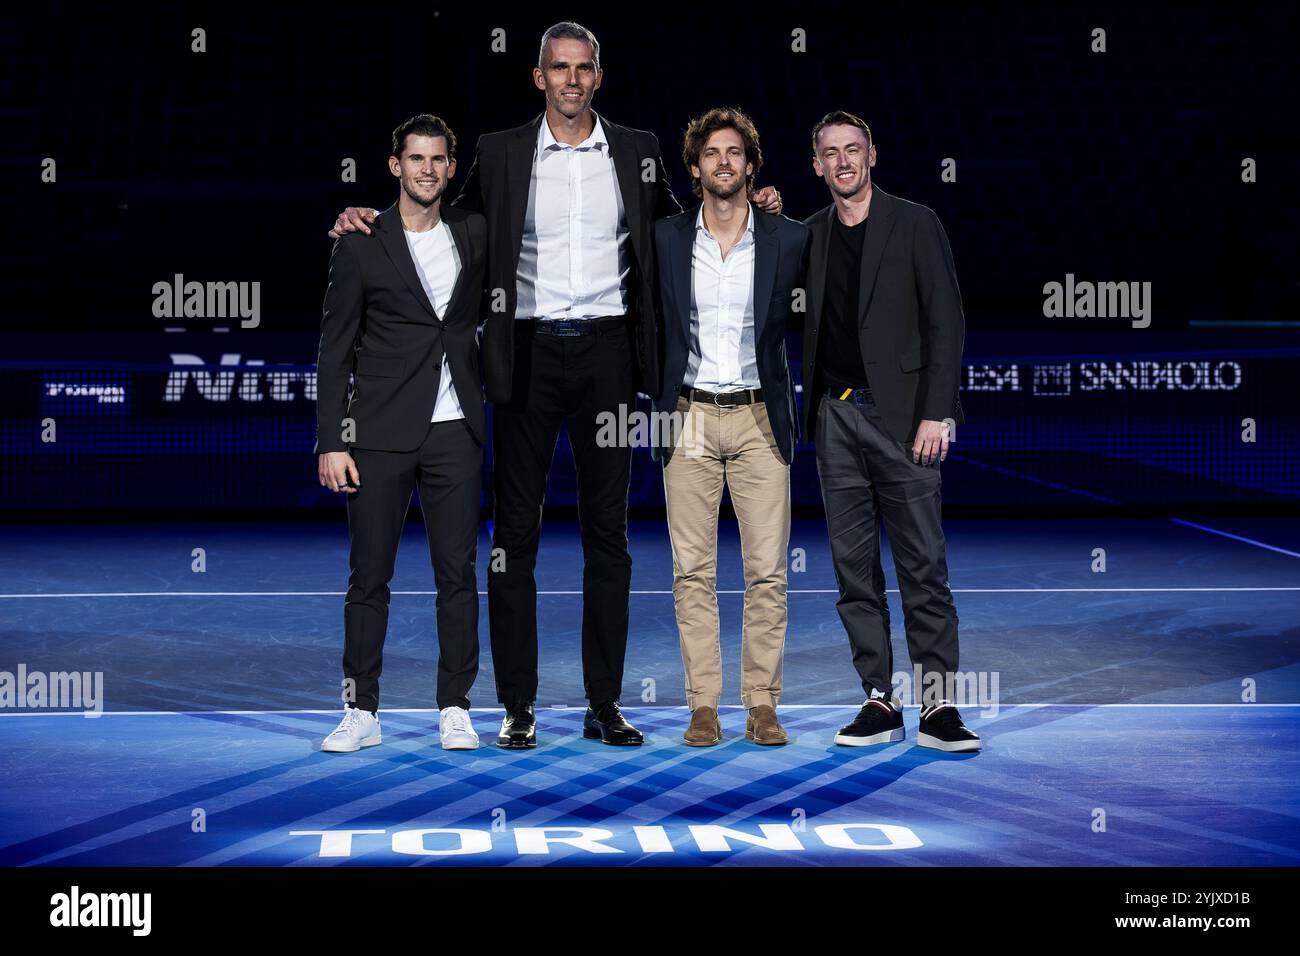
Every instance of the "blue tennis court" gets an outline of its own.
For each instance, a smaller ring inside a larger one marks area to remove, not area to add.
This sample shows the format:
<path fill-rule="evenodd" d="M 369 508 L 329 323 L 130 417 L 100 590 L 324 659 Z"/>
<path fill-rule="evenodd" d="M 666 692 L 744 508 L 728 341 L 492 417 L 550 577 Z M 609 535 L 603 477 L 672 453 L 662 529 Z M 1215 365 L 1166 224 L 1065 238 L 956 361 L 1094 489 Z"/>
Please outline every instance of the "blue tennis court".
<path fill-rule="evenodd" d="M 768 749 L 746 742 L 737 686 L 742 568 L 734 523 L 723 522 L 718 566 L 726 684 L 722 746 L 701 751 L 680 744 L 687 719 L 671 592 L 671 555 L 663 522 L 633 522 L 633 611 L 623 701 L 648 744 L 625 750 L 582 739 L 580 544 L 573 522 L 547 520 L 538 567 L 541 656 L 537 750 L 507 753 L 490 745 L 498 721 L 483 601 L 482 664 L 470 711 L 486 746 L 469 753 L 438 749 L 432 580 L 421 530 L 410 525 L 398 561 L 382 689 L 383 745 L 351 755 L 320 753 L 320 740 L 336 724 L 347 538 L 344 524 L 5 527 L 0 532 L 5 589 L 0 599 L 0 672 L 102 674 L 101 692 L 80 708 L 8 707 L 0 712 L 0 865 L 625 865 L 1296 865 L 1300 855 L 1300 635 L 1300 521 L 1211 518 L 1175 519 L 948 521 L 950 575 L 961 621 L 962 671 L 980 673 L 988 699 L 961 712 L 985 743 L 980 755 L 945 755 L 915 747 L 916 708 L 906 710 L 907 742 L 864 749 L 835 747 L 830 740 L 863 700 L 839 618 L 824 524 L 795 522 L 782 713 L 792 744 Z M 897 593 L 892 590 L 896 667 L 908 660 Z M 480 541 L 480 591 L 485 590 L 488 529 Z M 1094 571 L 1096 548 L 1105 549 L 1106 571 Z"/>

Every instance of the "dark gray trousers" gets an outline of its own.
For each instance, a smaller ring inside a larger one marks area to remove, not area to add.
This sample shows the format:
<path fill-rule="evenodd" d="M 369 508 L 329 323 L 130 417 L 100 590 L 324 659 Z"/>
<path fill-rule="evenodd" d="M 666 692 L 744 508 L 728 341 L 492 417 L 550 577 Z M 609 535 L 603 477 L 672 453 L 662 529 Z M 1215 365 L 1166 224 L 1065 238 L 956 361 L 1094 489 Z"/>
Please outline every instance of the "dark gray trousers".
<path fill-rule="evenodd" d="M 948 584 L 945 542 L 941 524 L 941 479 L 938 461 L 929 466 L 912 462 L 911 443 L 895 441 L 886 431 L 873 401 L 857 392 L 858 399 L 839 400 L 823 396 L 817 413 L 815 445 L 833 562 L 840 596 L 836 606 L 852 646 L 853 662 L 868 696 L 873 688 L 889 695 L 894 671 L 885 581 L 880 559 L 880 526 L 883 521 L 894 559 L 903 606 L 906 637 L 912 663 L 921 667 L 922 684 L 913 686 L 913 703 L 922 703 L 922 689 L 958 670 L 958 617 Z"/>
<path fill-rule="evenodd" d="M 476 560 L 483 452 L 463 419 L 432 423 L 420 448 L 407 453 L 352 448 L 360 479 L 360 490 L 347 498 L 350 539 L 350 576 L 344 612 L 345 638 L 343 676 L 355 681 L 356 707 L 374 712 L 379 705 L 379 680 L 389 613 L 390 588 L 398 547 L 413 491 L 418 491 L 436 587 L 436 629 L 438 644 L 437 707 L 469 707 L 469 692 L 478 673 L 479 655 Z"/>

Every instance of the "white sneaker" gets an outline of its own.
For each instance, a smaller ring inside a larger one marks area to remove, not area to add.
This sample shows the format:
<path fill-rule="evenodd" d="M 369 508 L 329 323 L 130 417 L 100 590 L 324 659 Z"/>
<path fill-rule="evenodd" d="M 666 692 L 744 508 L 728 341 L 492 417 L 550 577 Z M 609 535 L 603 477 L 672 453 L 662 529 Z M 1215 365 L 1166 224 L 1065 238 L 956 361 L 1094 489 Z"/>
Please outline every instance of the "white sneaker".
<path fill-rule="evenodd" d="M 326 752 L 354 752 L 362 748 L 378 745 L 382 742 L 380 722 L 376 715 L 354 707 L 348 707 L 342 720 L 336 729 L 324 739 L 321 749 Z"/>
<path fill-rule="evenodd" d="M 464 708 L 453 706 L 440 710 L 440 735 L 442 748 L 448 750 L 468 750 L 477 749 L 480 743 L 478 735 L 473 728 L 468 712 Z"/>

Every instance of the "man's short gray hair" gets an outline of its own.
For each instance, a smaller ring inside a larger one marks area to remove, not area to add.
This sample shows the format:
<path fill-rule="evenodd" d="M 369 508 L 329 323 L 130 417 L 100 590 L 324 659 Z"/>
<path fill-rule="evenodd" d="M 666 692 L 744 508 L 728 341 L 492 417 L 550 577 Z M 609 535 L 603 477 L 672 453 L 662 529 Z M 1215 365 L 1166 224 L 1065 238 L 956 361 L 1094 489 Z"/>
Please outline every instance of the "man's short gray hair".
<path fill-rule="evenodd" d="M 582 25 L 572 21 L 563 21 L 553 25 L 546 30 L 542 37 L 539 52 L 538 67 L 542 67 L 548 45 L 551 40 L 563 38 L 576 39 L 587 43 L 592 47 L 594 63 L 596 70 L 600 71 L 600 45 L 592 32 Z"/>

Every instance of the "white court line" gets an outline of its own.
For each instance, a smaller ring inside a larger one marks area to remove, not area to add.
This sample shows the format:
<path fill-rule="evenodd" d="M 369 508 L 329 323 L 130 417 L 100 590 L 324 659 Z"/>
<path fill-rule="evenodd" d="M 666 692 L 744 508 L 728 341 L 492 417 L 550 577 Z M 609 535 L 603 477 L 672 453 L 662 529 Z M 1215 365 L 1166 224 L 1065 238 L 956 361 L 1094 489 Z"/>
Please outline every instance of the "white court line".
<path fill-rule="evenodd" d="M 1100 704 L 1078 703 L 1022 703 L 998 705 L 999 711 L 1030 708 L 1298 708 L 1300 703 L 1108 703 Z M 337 715 L 339 709 L 311 710 L 246 710 L 102 712 L 94 719 L 110 716 L 219 716 L 322 715 Z M 0 718 L 39 717 L 85 717 L 85 711 L 6 712 L 0 711 Z M 854 703 L 840 704 L 798 705 L 781 704 L 779 710 L 823 709 L 850 710 L 861 705 Z M 687 710 L 686 705 L 629 705 L 621 707 L 625 711 L 668 710 Z M 436 714 L 440 712 L 437 708 L 382 708 L 383 714 Z M 537 711 L 585 711 L 581 705 L 543 705 Z M 505 712 L 503 707 L 472 707 L 472 713 Z M 719 710 L 742 710 L 744 705 L 720 705 Z M 917 709 L 919 705 L 905 704 L 902 709 Z M 980 710 L 979 705 L 972 705 L 967 709 Z"/>
<path fill-rule="evenodd" d="M 320 596 L 343 597 L 347 591 L 226 591 L 206 592 L 184 591 L 154 591 L 150 592 L 65 592 L 0 594 L 0 599 L 85 598 L 164 597 L 267 597 Z M 950 589 L 952 593 L 1159 593 L 1204 592 L 1287 592 L 1300 591 L 1300 586 L 1242 586 L 1238 587 L 1117 587 L 1095 588 L 966 588 Z M 838 589 L 788 589 L 787 594 L 838 594 Z M 416 596 L 436 596 L 436 590 L 395 591 L 391 595 Z M 583 595 L 582 590 L 538 590 L 537 595 Z M 672 595 L 672 589 L 658 590 L 631 590 L 630 595 Z M 718 589 L 717 594 L 739 595 L 745 593 L 744 589 Z M 487 596 L 487 591 L 477 591 L 478 596 Z M 898 589 L 887 589 L 889 593 L 900 593 Z"/>
<path fill-rule="evenodd" d="M 1253 539 L 1177 518 L 1168 518 L 1171 522 L 1207 532 L 1264 549 L 1289 556 L 1300 558 L 1300 553 L 1278 547 Z"/>

